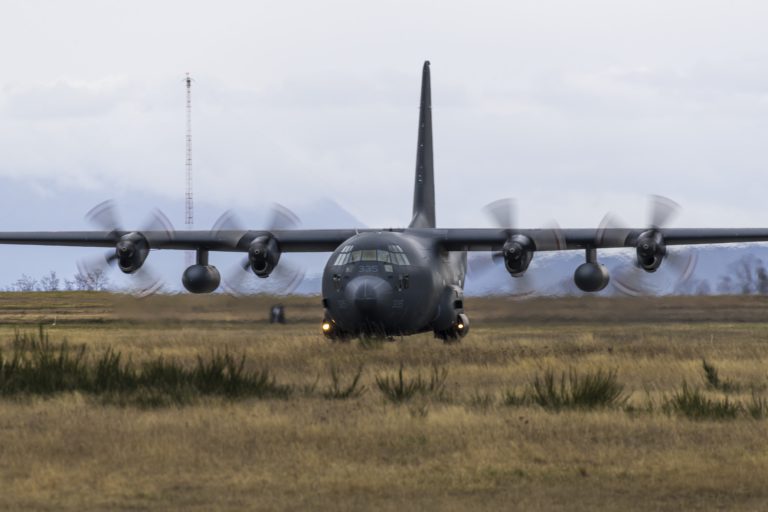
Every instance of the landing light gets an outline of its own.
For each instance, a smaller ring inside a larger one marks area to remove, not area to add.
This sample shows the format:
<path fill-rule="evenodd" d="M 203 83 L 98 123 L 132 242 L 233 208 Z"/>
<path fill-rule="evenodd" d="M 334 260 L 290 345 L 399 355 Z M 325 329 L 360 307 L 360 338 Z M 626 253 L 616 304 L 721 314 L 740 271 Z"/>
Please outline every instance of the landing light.
<path fill-rule="evenodd" d="M 331 327 L 331 324 L 328 322 L 324 322 L 322 325 L 322 329 L 325 333 L 326 332 L 330 331 Z"/>
<path fill-rule="evenodd" d="M 458 323 L 457 327 L 459 331 L 460 330 L 463 330 L 465 326 L 464 325 L 463 323 Z"/>

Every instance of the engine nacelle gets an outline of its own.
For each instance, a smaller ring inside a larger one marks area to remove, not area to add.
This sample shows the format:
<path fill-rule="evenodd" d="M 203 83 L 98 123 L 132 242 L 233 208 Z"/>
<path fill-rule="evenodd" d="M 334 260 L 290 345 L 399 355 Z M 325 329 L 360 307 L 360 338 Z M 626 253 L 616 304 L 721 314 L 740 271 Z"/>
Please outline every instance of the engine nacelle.
<path fill-rule="evenodd" d="M 517 277 L 522 275 L 527 269 L 532 259 L 534 251 L 534 245 L 531 239 L 523 235 L 514 235 L 504 244 L 502 252 L 506 269 L 512 276 Z"/>
<path fill-rule="evenodd" d="M 644 232 L 638 237 L 636 246 L 637 262 L 640 267 L 647 272 L 654 272 L 659 268 L 666 253 L 666 246 L 660 232 L 651 230 Z"/>
<path fill-rule="evenodd" d="M 587 262 L 579 266 L 574 273 L 574 282 L 579 289 L 586 292 L 596 292 L 602 290 L 608 285 L 610 278 L 609 273 L 606 267 L 598 263 Z"/>
<path fill-rule="evenodd" d="M 248 253 L 249 265 L 251 269 L 258 277 L 265 278 L 269 276 L 278 264 L 281 253 L 274 238 L 267 236 L 260 236 L 253 240 L 249 248 Z"/>
<path fill-rule="evenodd" d="M 182 282 L 185 288 L 192 293 L 211 293 L 217 289 L 221 280 L 219 271 L 215 266 L 195 264 L 187 268 L 184 272 L 182 278 Z"/>
<path fill-rule="evenodd" d="M 148 241 L 145 236 L 137 232 L 132 232 L 121 237 L 116 244 L 116 258 L 118 266 L 123 273 L 131 274 L 140 269 L 147 257 L 150 249 Z"/>

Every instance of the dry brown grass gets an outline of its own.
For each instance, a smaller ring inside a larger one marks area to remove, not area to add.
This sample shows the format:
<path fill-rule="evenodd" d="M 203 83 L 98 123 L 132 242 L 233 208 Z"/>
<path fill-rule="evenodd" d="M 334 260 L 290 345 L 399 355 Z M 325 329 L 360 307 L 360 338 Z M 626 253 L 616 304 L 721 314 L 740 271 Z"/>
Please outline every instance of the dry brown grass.
<path fill-rule="evenodd" d="M 0 346 L 7 348 L 15 329 L 33 329 L 38 322 L 54 323 L 48 330 L 52 339 L 87 344 L 96 354 L 111 346 L 138 362 L 162 355 L 189 364 L 215 347 L 246 354 L 250 368 L 266 367 L 298 391 L 289 399 L 231 401 L 205 398 L 190 407 L 147 409 L 103 405 L 88 395 L 66 394 L 47 399 L 28 397 L 0 400 L 0 509 L 19 510 L 169 510 L 439 509 L 570 510 L 765 510 L 768 499 L 768 420 L 754 420 L 745 415 L 731 421 L 695 421 L 661 411 L 661 403 L 684 382 L 703 388 L 702 358 L 716 365 L 721 376 L 742 385 L 730 398 L 747 401 L 753 388 L 768 396 L 768 301 L 762 298 L 622 300 L 576 299 L 516 302 L 505 299 L 476 299 L 466 301 L 473 323 L 469 337 L 461 344 L 445 346 L 426 335 L 365 347 L 358 343 L 328 344 L 319 334 L 320 309 L 317 298 L 288 299 L 288 326 L 271 326 L 265 322 L 271 298 L 236 300 L 224 297 L 158 297 L 142 301 L 97 294 L 0 294 Z M 535 407 L 504 406 L 503 392 L 523 389 L 544 370 L 570 370 L 617 370 L 635 413 L 620 409 L 551 412 Z M 402 362 L 406 371 L 428 375 L 434 365 L 448 370 L 444 397 L 422 396 L 398 406 L 387 402 L 376 388 L 375 376 L 395 373 Z M 331 383 L 331 365 L 349 379 L 362 364 L 365 394 L 348 400 L 326 400 L 321 393 Z M 704 390 L 711 397 L 723 397 L 718 390 Z"/>

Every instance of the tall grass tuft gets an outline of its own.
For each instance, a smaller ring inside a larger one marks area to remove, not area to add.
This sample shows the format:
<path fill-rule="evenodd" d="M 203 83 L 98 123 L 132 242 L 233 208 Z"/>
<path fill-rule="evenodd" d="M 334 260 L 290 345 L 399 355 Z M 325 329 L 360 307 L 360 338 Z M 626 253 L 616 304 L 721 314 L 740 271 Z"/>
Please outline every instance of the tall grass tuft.
<path fill-rule="evenodd" d="M 533 402 L 543 407 L 555 409 L 570 408 L 594 408 L 614 406 L 623 404 L 627 398 L 624 394 L 624 386 L 618 382 L 616 370 L 604 371 L 600 369 L 595 372 L 587 372 L 581 375 L 571 368 L 567 373 L 562 373 L 558 381 L 553 370 L 546 371 L 542 377 L 536 376 L 531 386 Z"/>
<path fill-rule="evenodd" d="M 52 344 L 41 326 L 38 334 L 23 334 L 16 331 L 12 346 L 13 351 L 9 358 L 0 352 L 0 394 L 6 395 L 22 393 L 37 394 L 49 394 L 61 391 L 70 391 L 88 388 L 89 378 L 85 355 L 86 350 L 84 346 L 75 347 L 65 342 L 58 345 Z"/>
<path fill-rule="evenodd" d="M 729 392 L 738 392 L 741 388 L 741 386 L 729 379 L 727 380 L 722 380 L 719 375 L 718 369 L 712 364 L 708 363 L 706 359 L 702 359 L 702 368 L 704 372 L 705 380 L 708 387 L 728 393 Z"/>
<path fill-rule="evenodd" d="M 520 394 L 508 391 L 504 398 L 504 403 L 511 406 L 530 405 L 538 405 L 544 408 L 555 410 L 570 408 L 577 408 L 588 409 L 621 406 L 627 401 L 628 397 L 624 392 L 624 387 L 618 380 L 616 370 L 605 371 L 601 369 L 596 371 L 580 374 L 572 367 L 567 373 L 563 372 L 558 377 L 552 369 L 547 370 L 541 375 L 535 375 L 527 390 Z"/>
<path fill-rule="evenodd" d="M 375 379 L 377 387 L 384 396 L 390 401 L 394 403 L 402 403 L 410 400 L 416 396 L 430 397 L 439 399 L 444 397 L 445 393 L 445 383 L 448 373 L 446 367 L 433 366 L 429 378 L 422 377 L 421 372 L 411 379 L 404 376 L 404 366 L 402 362 L 396 375 L 377 375 Z"/>
<path fill-rule="evenodd" d="M 285 398 L 291 394 L 292 387 L 278 384 L 268 370 L 248 371 L 244 355 L 238 358 L 226 352 L 213 352 L 208 360 L 198 356 L 196 367 L 190 369 L 173 360 L 167 360 L 161 357 L 144 363 L 137 368 L 129 361 L 123 361 L 121 354 L 110 348 L 98 357 L 88 357 L 85 346 L 72 346 L 65 341 L 59 344 L 51 343 L 43 328 L 35 335 L 16 333 L 9 357 L 0 352 L 0 395 L 26 395 L 76 391 L 100 396 L 105 402 L 149 406 L 191 403 L 203 395 L 216 395 L 232 399 L 251 397 L 262 398 L 266 397 Z"/>
<path fill-rule="evenodd" d="M 747 412 L 752 418 L 757 419 L 764 419 L 768 417 L 768 399 L 759 396 L 753 391 L 750 403 L 746 407 Z"/>
<path fill-rule="evenodd" d="M 336 366 L 333 364 L 330 368 L 331 380 L 330 384 L 323 393 L 323 397 L 330 400 L 342 400 L 359 397 L 366 391 L 366 387 L 360 385 L 360 381 L 363 371 L 363 365 L 359 366 L 350 383 L 346 385 L 342 385 L 340 372 Z"/>
<path fill-rule="evenodd" d="M 698 389 L 693 389 L 688 386 L 686 382 L 683 382 L 681 390 L 672 395 L 663 405 L 663 409 L 668 412 L 672 412 L 680 414 L 692 419 L 716 419 L 720 420 L 729 419 L 733 419 L 739 416 L 743 409 L 742 405 L 738 402 L 733 401 L 726 397 L 720 400 L 712 399 L 706 396 Z"/>
<path fill-rule="evenodd" d="M 479 391 L 475 391 L 470 397 L 470 403 L 472 406 L 482 410 L 487 410 L 491 408 L 495 405 L 496 401 L 495 395 L 488 393 L 483 393 Z"/>
<path fill-rule="evenodd" d="M 120 353 L 114 351 L 110 346 L 104 354 L 95 361 L 92 385 L 92 391 L 97 392 L 122 392 L 130 390 L 135 390 L 138 385 L 138 376 L 135 369 L 129 361 L 122 364 L 122 357 Z"/>
<path fill-rule="evenodd" d="M 521 406 L 528 406 L 532 404 L 531 393 L 527 390 L 523 390 L 525 391 L 519 393 L 515 391 L 511 390 L 506 390 L 503 395 L 503 401 L 504 405 L 516 407 Z"/>
<path fill-rule="evenodd" d="M 247 397 L 287 397 L 293 389 L 289 386 L 277 384 L 275 379 L 267 369 L 250 372 L 245 370 L 246 359 L 244 354 L 238 359 L 228 353 L 213 352 L 207 361 L 198 355 L 197 365 L 191 375 L 192 384 L 203 394 L 209 394 L 220 395 L 232 398 Z"/>

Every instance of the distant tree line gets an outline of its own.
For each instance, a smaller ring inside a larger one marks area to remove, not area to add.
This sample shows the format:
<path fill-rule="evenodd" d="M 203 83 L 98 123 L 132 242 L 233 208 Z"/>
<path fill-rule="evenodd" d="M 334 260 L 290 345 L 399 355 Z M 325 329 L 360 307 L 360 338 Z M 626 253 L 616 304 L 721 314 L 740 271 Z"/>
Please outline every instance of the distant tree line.
<path fill-rule="evenodd" d="M 105 291 L 110 289 L 109 281 L 106 273 L 102 270 L 98 269 L 90 272 L 79 272 L 75 274 L 72 280 L 66 279 L 61 280 L 55 271 L 51 271 L 46 275 L 39 279 L 34 278 L 26 274 L 24 274 L 11 285 L 5 291 L 26 292 L 80 291 Z"/>
<path fill-rule="evenodd" d="M 80 271 L 70 279 L 61 279 L 54 270 L 39 279 L 24 274 L 12 284 L 4 289 L 5 291 L 26 292 L 79 291 L 105 291 L 112 290 L 107 274 L 101 268 L 87 272 Z M 728 265 L 726 274 L 720 276 L 714 293 L 732 295 L 768 295 L 768 269 L 762 260 L 754 255 L 749 254 Z M 704 279 L 691 278 L 677 284 L 671 292 L 675 295 L 710 295 L 712 291 L 709 282 Z M 571 277 L 567 277 L 560 282 L 560 295 L 583 295 L 584 293 L 577 289 Z"/>
<path fill-rule="evenodd" d="M 730 272 L 720 278 L 717 288 L 718 292 L 724 294 L 741 294 L 745 295 L 750 294 L 768 294 L 768 271 L 760 258 L 750 254 L 743 257 L 739 260 L 729 265 L 728 269 Z"/>

